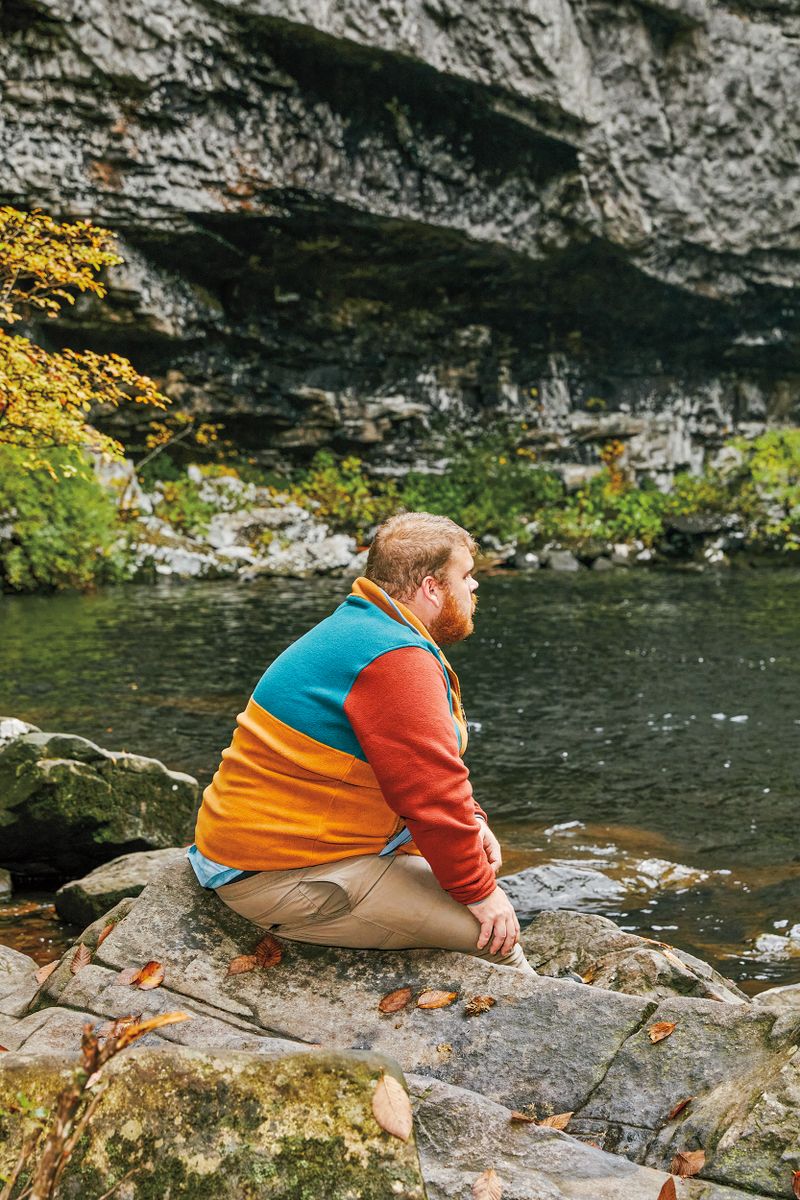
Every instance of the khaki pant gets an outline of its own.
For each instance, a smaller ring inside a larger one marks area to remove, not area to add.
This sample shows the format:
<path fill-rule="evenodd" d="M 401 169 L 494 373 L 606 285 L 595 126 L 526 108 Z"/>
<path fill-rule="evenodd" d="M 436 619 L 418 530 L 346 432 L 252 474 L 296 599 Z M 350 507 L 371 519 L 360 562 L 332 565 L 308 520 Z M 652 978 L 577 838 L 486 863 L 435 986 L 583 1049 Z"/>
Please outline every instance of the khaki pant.
<path fill-rule="evenodd" d="M 245 918 L 290 940 L 341 947 L 383 949 L 438 948 L 463 952 L 528 972 L 532 971 L 518 943 L 506 958 L 476 949 L 480 923 L 467 907 L 455 901 L 441 887 L 424 857 L 398 854 L 384 857 L 373 855 L 358 856 L 298 869 L 262 872 L 215 889 L 226 905 Z"/>

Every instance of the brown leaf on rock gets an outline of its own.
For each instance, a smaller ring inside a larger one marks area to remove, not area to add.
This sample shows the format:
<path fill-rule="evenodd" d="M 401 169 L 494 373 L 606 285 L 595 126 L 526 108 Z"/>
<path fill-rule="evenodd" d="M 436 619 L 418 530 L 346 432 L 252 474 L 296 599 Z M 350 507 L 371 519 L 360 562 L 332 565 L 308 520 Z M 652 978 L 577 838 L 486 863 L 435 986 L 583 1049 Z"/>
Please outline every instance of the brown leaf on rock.
<path fill-rule="evenodd" d="M 598 968 L 598 964 L 592 964 L 581 977 L 585 984 L 591 984 L 594 980 L 597 974 Z"/>
<path fill-rule="evenodd" d="M 668 1122 L 676 1118 L 691 1102 L 695 1097 L 693 1096 L 689 1096 L 678 1102 L 670 1111 L 667 1117 Z"/>
<path fill-rule="evenodd" d="M 510 1118 L 511 1122 L 526 1123 L 536 1123 L 536 1118 L 532 1115 L 520 1111 L 512 1110 Z"/>
<path fill-rule="evenodd" d="M 469 999 L 465 1005 L 465 1015 L 470 1017 L 482 1014 L 487 1011 L 496 1004 L 495 998 L 490 995 L 477 995 Z"/>
<path fill-rule="evenodd" d="M 140 1013 L 125 1015 L 109 1021 L 102 1025 L 97 1032 L 99 1037 L 116 1037 L 128 1027 L 137 1023 L 141 1018 L 142 1014 Z"/>
<path fill-rule="evenodd" d="M 0 1044 L 0 1052 L 10 1052 L 7 1050 L 9 1049 L 4 1046 L 1 1046 Z"/>
<path fill-rule="evenodd" d="M 411 1134 L 413 1123 L 411 1105 L 404 1087 L 393 1076 L 383 1073 L 377 1084 L 372 1099 L 372 1109 L 376 1120 L 383 1130 L 403 1141 L 408 1141 Z"/>
<path fill-rule="evenodd" d="M 669 944 L 659 940 L 648 937 L 642 936 L 640 935 L 641 940 L 647 943 L 663 948 L 668 949 L 670 948 Z"/>
<path fill-rule="evenodd" d="M 537 1123 L 541 1126 L 545 1126 L 559 1130 L 565 1130 L 574 1112 L 571 1111 L 547 1117 Z"/>
<path fill-rule="evenodd" d="M 115 927 L 115 922 L 110 922 L 104 927 L 99 936 L 97 943 L 97 948 L 99 948 Z"/>
<path fill-rule="evenodd" d="M 40 967 L 35 973 L 35 978 L 40 985 L 43 984 L 56 968 L 58 965 L 60 960 L 57 959 Z"/>
<path fill-rule="evenodd" d="M 694 1176 L 701 1170 L 705 1163 L 705 1151 L 701 1149 L 694 1151 L 681 1151 L 675 1154 L 670 1165 L 670 1173 L 685 1178 Z"/>
<path fill-rule="evenodd" d="M 800 1171 L 794 1171 L 792 1177 L 792 1190 L 794 1197 L 800 1200 Z"/>
<path fill-rule="evenodd" d="M 671 1175 L 663 1184 L 658 1196 L 657 1200 L 677 1200 L 676 1190 L 674 1180 Z"/>
<path fill-rule="evenodd" d="M 181 1022 L 192 1019 L 192 1014 L 181 1011 L 174 1011 L 160 1014 L 143 1022 L 135 1022 L 129 1025 L 121 1031 L 117 1044 L 117 1050 L 121 1050 L 147 1033 L 164 1026 Z"/>
<path fill-rule="evenodd" d="M 671 1035 L 676 1027 L 676 1023 L 663 1021 L 655 1023 L 648 1028 L 648 1036 L 650 1041 L 654 1044 L 663 1040 Z"/>
<path fill-rule="evenodd" d="M 429 989 L 421 993 L 417 1000 L 417 1007 L 421 1009 L 430 1010 L 447 1007 L 453 1003 L 458 997 L 458 993 L 434 989 Z"/>
<path fill-rule="evenodd" d="M 91 950 L 81 942 L 77 947 L 72 957 L 70 964 L 70 969 L 73 974 L 77 974 L 81 969 L 90 964 L 92 957 Z"/>
<path fill-rule="evenodd" d="M 149 990 L 154 989 L 160 986 L 164 979 L 164 968 L 162 964 L 154 960 L 150 960 L 136 973 L 131 981 L 142 990 Z"/>
<path fill-rule="evenodd" d="M 267 932 L 257 944 L 254 951 L 257 966 L 264 969 L 272 968 L 281 962 L 283 954 L 283 947 L 280 941 L 271 934 Z"/>
<path fill-rule="evenodd" d="M 227 976 L 232 976 L 251 971 L 255 968 L 257 961 L 255 955 L 243 955 L 233 959 L 229 964 L 227 971 Z"/>
<path fill-rule="evenodd" d="M 391 1014 L 399 1011 L 407 1006 L 411 999 L 412 995 L 412 991 L 410 987 L 403 987 L 390 992 L 384 995 L 381 999 L 378 1006 L 380 1012 L 387 1014 Z"/>
<path fill-rule="evenodd" d="M 136 977 L 139 973 L 139 968 L 135 967 L 129 967 L 120 971 L 116 978 L 116 983 L 119 985 L 132 985 Z"/>
<path fill-rule="evenodd" d="M 472 1186 L 472 1192 L 473 1200 L 501 1200 L 503 1193 L 503 1186 L 494 1169 L 490 1168 L 477 1177 Z"/>

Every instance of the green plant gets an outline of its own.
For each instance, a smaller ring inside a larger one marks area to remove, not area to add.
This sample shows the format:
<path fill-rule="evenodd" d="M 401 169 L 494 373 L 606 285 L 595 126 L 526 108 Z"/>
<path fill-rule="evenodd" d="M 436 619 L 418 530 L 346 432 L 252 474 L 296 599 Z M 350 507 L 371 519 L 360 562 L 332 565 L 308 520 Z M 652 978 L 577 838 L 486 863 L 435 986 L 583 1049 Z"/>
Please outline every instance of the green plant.
<path fill-rule="evenodd" d="M 371 526 L 385 519 L 400 506 L 397 485 L 392 481 L 374 481 L 365 474 L 361 460 L 353 455 L 338 461 L 332 452 L 325 450 L 316 454 L 308 470 L 289 489 L 291 497 L 302 505 L 313 502 L 315 516 L 339 530 L 353 533 L 359 541 L 363 540 Z"/>
<path fill-rule="evenodd" d="M 116 510 L 113 500 L 91 473 L 91 465 L 78 450 L 53 450 L 48 455 L 53 469 L 26 470 L 26 450 L 0 445 L 0 578 L 6 588 L 19 591 L 43 589 L 88 588 L 101 583 L 121 581 L 128 575 L 127 558 L 120 541 Z"/>
<path fill-rule="evenodd" d="M 210 521 L 218 510 L 218 506 L 201 496 L 201 486 L 184 475 L 176 480 L 163 479 L 157 485 L 162 497 L 155 506 L 155 514 L 189 536 L 202 536 L 207 532 Z"/>

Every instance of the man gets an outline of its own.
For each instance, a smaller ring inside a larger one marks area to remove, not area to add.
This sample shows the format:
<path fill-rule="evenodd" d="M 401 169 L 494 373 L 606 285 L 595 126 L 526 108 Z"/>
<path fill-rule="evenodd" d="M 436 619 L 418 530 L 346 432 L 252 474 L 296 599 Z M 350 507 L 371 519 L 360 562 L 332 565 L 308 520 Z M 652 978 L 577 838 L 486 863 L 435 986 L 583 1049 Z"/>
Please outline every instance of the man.
<path fill-rule="evenodd" d="M 288 939 L 321 944 L 382 949 L 434 947 L 462 951 L 530 972 L 518 941 L 519 925 L 513 907 L 494 880 L 501 864 L 500 847 L 472 793 L 463 760 L 468 735 L 458 679 L 440 648 L 472 633 L 477 583 L 472 575 L 476 546 L 469 534 L 449 519 L 421 512 L 395 515 L 379 528 L 369 552 L 365 576 L 356 580 L 351 595 L 329 616 L 288 648 L 269 666 L 237 722 L 237 729 L 204 796 L 189 857 L 202 885 L 213 888 L 229 908 Z"/>

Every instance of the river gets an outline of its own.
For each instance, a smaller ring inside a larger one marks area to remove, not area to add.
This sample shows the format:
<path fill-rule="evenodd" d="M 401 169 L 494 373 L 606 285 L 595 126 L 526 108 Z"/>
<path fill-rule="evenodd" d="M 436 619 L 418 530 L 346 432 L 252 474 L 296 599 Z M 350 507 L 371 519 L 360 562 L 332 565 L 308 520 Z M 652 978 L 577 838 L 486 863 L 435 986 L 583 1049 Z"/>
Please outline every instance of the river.
<path fill-rule="evenodd" d="M 597 906 L 624 926 L 697 952 L 752 992 L 776 983 L 800 981 L 800 956 L 779 958 L 754 942 L 762 934 L 785 934 L 800 918 L 800 850 L 797 845 L 800 642 L 799 570 L 793 569 L 692 573 L 656 572 L 498 574 L 481 579 L 475 635 L 449 653 L 461 677 L 472 733 L 468 758 L 475 790 L 502 839 L 509 870 L 545 861 L 589 864 L 626 883 L 625 898 Z M 0 601 L 1 664 L 0 711 L 48 728 L 82 734 L 105 746 L 154 756 L 207 782 L 260 672 L 283 647 L 332 609 L 347 588 L 340 579 L 272 580 L 117 587 L 89 595 L 5 596 Z M 44 962 L 65 938 L 49 906 L 50 897 L 23 891 L 0 910 L 0 940 L 21 947 Z"/>

